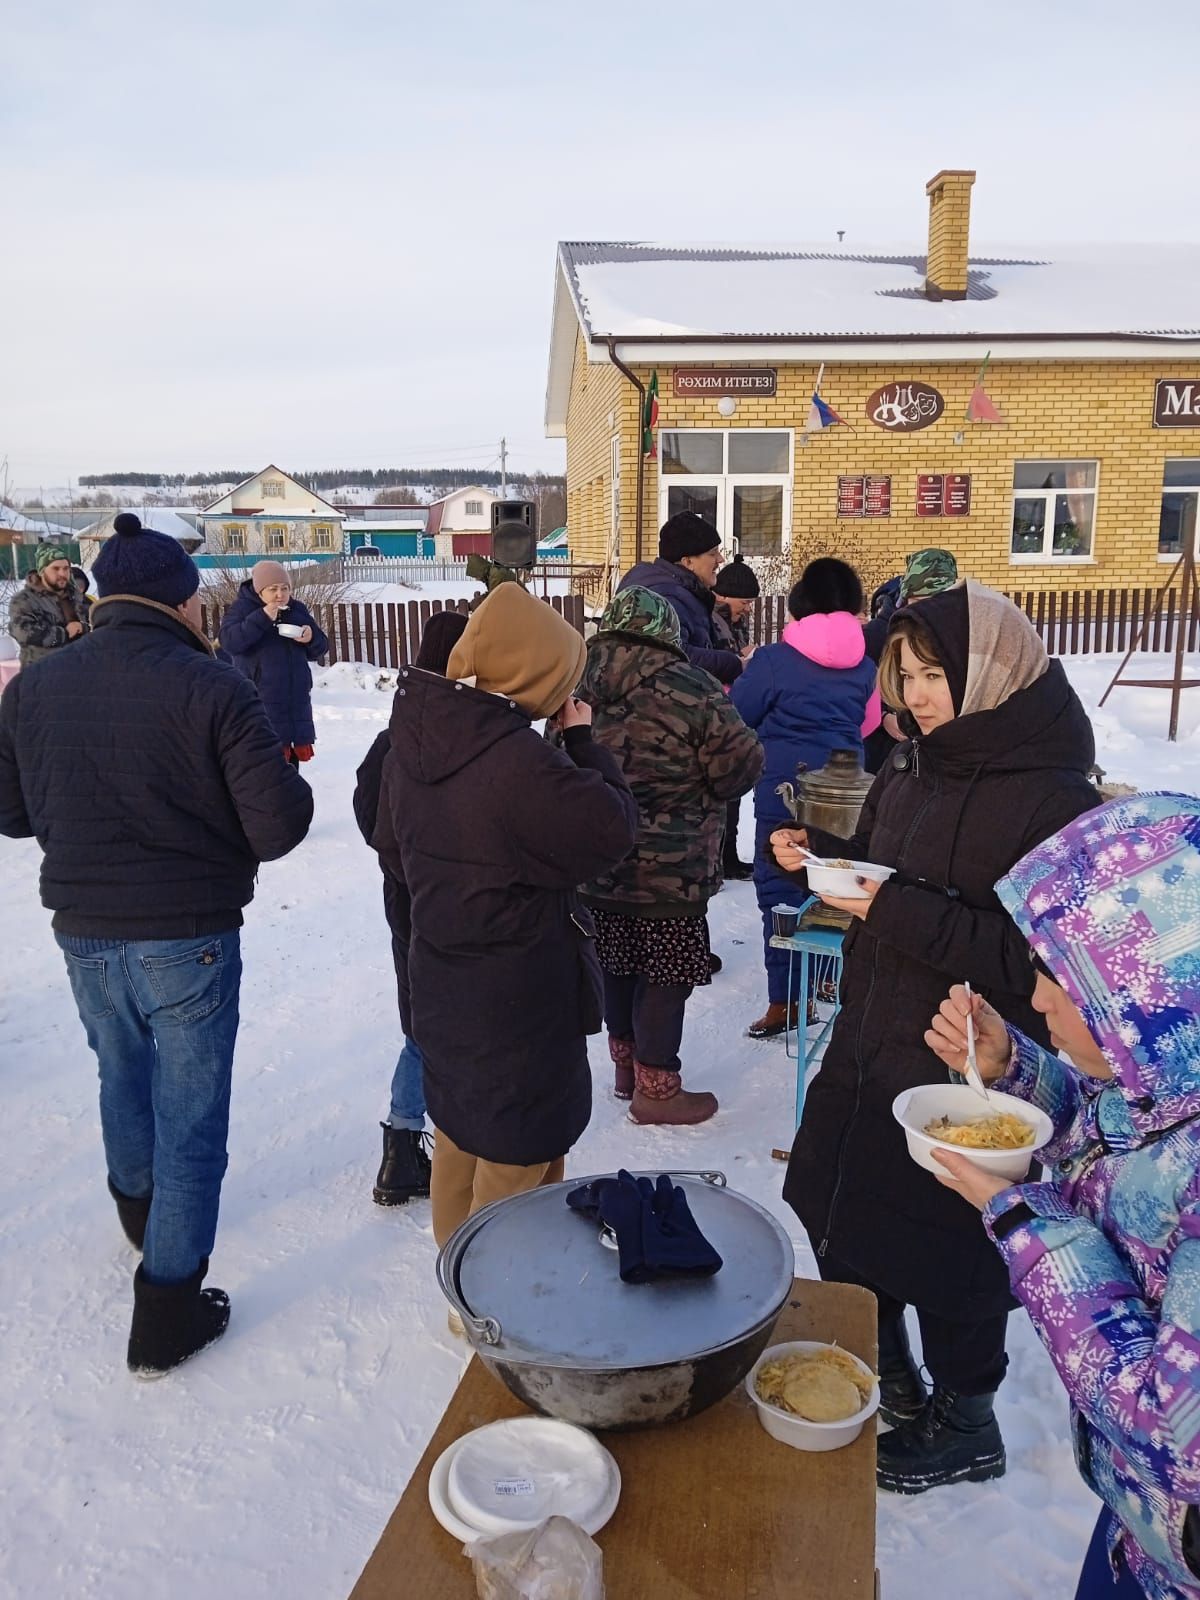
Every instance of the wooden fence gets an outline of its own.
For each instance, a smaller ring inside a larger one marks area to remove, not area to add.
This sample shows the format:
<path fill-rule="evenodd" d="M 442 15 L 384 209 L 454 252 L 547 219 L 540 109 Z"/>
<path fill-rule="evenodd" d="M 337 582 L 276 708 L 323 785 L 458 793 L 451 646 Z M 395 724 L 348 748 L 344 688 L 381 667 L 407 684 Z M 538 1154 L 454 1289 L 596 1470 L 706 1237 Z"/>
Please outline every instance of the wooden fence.
<path fill-rule="evenodd" d="M 319 624 L 329 639 L 329 653 L 320 659 L 323 665 L 347 661 L 394 669 L 411 663 L 417 655 L 423 630 L 432 615 L 445 609 L 467 613 L 470 601 L 466 598 L 456 601 L 412 601 L 405 603 L 360 603 L 316 604 L 312 608 Z M 578 595 L 554 596 L 545 601 L 580 633 L 584 631 L 584 600 Z M 202 626 L 208 638 L 217 639 L 223 608 L 211 601 L 202 607 Z"/>
<path fill-rule="evenodd" d="M 1184 628 L 1184 648 L 1189 651 L 1200 649 L 1200 598 L 1191 605 L 1188 616 L 1182 615 L 1181 597 L 1176 590 L 1169 591 L 1157 611 L 1158 589 L 1138 588 L 1061 591 L 1007 591 L 1009 597 L 1031 619 L 1050 654 L 1123 653 L 1132 647 L 1144 622 L 1146 626 L 1138 649 L 1149 654 L 1174 651 L 1179 628 Z M 756 601 L 751 625 L 754 642 L 763 643 L 777 641 L 788 620 L 784 596 L 766 596 Z"/>

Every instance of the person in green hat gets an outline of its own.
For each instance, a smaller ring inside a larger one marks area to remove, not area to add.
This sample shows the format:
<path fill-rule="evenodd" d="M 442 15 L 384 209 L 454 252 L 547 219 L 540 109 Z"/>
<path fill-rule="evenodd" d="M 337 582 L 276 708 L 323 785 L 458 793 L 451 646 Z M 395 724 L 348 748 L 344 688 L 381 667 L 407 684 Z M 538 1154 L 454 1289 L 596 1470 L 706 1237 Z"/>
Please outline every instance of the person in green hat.
<path fill-rule="evenodd" d="M 20 647 L 20 662 L 23 669 L 89 632 L 88 613 L 80 598 L 73 577 L 69 551 L 57 544 L 44 543 L 37 548 L 35 570 L 29 573 L 25 587 L 17 593 L 10 605 L 8 631 Z"/>

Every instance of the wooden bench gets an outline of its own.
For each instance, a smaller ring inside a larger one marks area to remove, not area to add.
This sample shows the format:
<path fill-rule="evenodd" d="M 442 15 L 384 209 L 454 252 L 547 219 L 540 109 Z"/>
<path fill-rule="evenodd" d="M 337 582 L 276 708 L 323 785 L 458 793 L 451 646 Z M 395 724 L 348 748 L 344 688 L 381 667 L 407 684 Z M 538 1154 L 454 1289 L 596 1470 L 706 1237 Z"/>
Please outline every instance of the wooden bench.
<path fill-rule="evenodd" d="M 872 1421 L 853 1445 L 824 1454 L 797 1451 L 770 1438 L 760 1426 L 754 1406 L 741 1386 L 729 1398 L 695 1418 L 658 1428 L 600 1436 L 621 1467 L 624 1494 L 612 1521 L 595 1537 L 603 1550 L 607 1600 L 869 1600 L 875 1593 L 875 1429 Z M 466 1432 L 498 1419 L 526 1414 L 526 1409 L 473 1358 L 352 1593 L 351 1600 L 470 1600 L 476 1593 L 470 1562 L 434 1518 L 426 1498 L 430 1470 L 445 1448 Z M 797 1279 L 771 1341 L 810 1338 L 837 1342 L 874 1366 L 877 1358 L 875 1297 L 855 1287 Z"/>

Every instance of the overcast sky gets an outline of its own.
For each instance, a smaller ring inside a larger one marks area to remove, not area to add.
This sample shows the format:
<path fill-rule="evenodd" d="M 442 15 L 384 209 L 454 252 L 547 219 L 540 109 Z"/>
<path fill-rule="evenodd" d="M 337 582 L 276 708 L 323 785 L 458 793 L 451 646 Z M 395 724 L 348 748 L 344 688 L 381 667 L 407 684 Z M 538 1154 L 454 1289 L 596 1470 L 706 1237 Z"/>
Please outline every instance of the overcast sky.
<path fill-rule="evenodd" d="M 556 240 L 561 238 L 754 241 L 861 241 L 924 245 L 926 180 L 941 167 L 975 167 L 973 241 L 1200 240 L 1200 7 L 1192 0 L 1001 0 L 951 11 L 864 0 L 836 4 L 497 0 L 336 0 L 65 3 L 11 0 L 4 10 L 5 93 L 0 103 L 0 451 L 14 484 L 28 489 L 100 470 L 466 464 L 490 466 L 506 433 L 514 467 L 560 469 L 563 453 L 541 430 Z"/>

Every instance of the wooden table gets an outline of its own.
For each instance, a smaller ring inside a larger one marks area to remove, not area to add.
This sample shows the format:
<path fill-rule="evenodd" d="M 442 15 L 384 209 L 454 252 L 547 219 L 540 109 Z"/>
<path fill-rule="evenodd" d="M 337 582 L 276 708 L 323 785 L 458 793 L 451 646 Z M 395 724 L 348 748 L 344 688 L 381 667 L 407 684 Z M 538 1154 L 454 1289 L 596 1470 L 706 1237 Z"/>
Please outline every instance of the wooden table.
<path fill-rule="evenodd" d="M 652 1429 L 600 1435 L 622 1470 L 624 1494 L 612 1521 L 595 1537 L 603 1550 L 607 1600 L 867 1600 L 875 1594 L 875 1430 L 872 1422 L 853 1445 L 823 1454 L 801 1452 L 769 1438 L 742 1386 L 724 1401 L 691 1420 Z M 472 1360 L 349 1600 L 469 1600 L 476 1594 L 472 1570 L 457 1541 L 442 1530 L 428 1506 L 427 1487 L 432 1465 L 454 1440 L 477 1426 L 528 1412 L 476 1359 Z M 771 1341 L 810 1338 L 836 1341 L 874 1366 L 877 1357 L 875 1297 L 855 1287 L 797 1279 Z"/>

